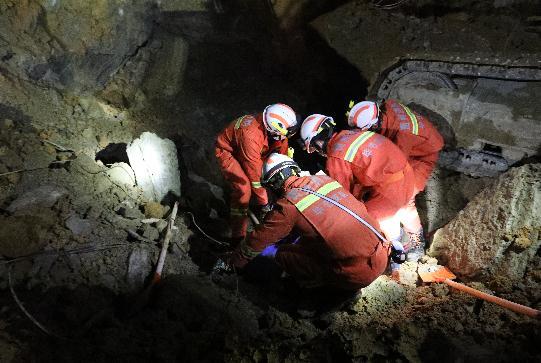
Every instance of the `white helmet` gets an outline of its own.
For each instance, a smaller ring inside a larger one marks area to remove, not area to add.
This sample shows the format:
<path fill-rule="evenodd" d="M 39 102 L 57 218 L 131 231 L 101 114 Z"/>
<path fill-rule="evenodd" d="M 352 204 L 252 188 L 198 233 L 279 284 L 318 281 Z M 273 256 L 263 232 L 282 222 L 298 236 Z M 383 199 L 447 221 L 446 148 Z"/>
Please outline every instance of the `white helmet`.
<path fill-rule="evenodd" d="M 297 130 L 297 120 L 296 115 L 292 108 L 284 104 L 278 103 L 267 106 L 264 110 L 263 115 L 263 122 L 267 130 L 275 140 L 282 140 L 295 134 Z"/>
<path fill-rule="evenodd" d="M 292 175 L 299 175 L 301 170 L 297 163 L 292 159 L 285 155 L 277 153 L 271 153 L 263 165 L 261 184 L 275 191 L 279 191 L 283 186 L 284 182 Z"/>
<path fill-rule="evenodd" d="M 315 141 L 321 140 L 324 142 L 328 140 L 332 134 L 334 126 L 336 125 L 332 117 L 327 116 L 320 114 L 314 114 L 307 117 L 303 122 L 301 128 L 300 135 L 306 150 L 309 154 L 315 151 L 321 152 L 323 151 L 321 145 L 317 145 Z"/>
<path fill-rule="evenodd" d="M 369 101 L 363 101 L 354 105 L 351 109 L 348 114 L 348 123 L 350 127 L 356 127 L 365 131 L 378 122 L 379 110 L 377 103 Z"/>

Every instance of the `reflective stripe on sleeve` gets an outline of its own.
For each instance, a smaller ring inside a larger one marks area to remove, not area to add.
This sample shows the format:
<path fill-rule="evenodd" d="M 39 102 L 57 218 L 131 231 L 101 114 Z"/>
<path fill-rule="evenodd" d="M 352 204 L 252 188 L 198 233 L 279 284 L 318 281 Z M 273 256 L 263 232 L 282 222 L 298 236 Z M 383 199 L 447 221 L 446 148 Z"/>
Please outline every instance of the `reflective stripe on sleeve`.
<path fill-rule="evenodd" d="M 237 129 L 239 129 L 243 120 L 246 116 L 247 115 L 239 117 L 237 120 L 236 120 L 234 128 Z"/>
<path fill-rule="evenodd" d="M 262 186 L 260 182 L 251 182 L 252 187 L 255 188 L 262 188 Z"/>
<path fill-rule="evenodd" d="M 376 133 L 370 131 L 369 132 L 365 132 L 363 133 L 354 140 L 348 148 L 346 152 L 344 160 L 351 162 L 353 161 L 358 150 L 362 144 L 363 144 L 371 137 Z"/>
<path fill-rule="evenodd" d="M 311 194 L 304 197 L 299 202 L 295 203 L 295 207 L 301 212 L 309 207 L 320 199 L 317 195 Z M 327 184 L 318 189 L 317 192 L 323 195 L 325 195 L 336 189 L 340 188 L 342 186 L 336 181 Z"/>
<path fill-rule="evenodd" d="M 412 134 L 417 135 L 418 135 L 419 129 L 418 121 L 414 113 L 406 106 L 402 104 L 399 105 L 404 109 L 404 110 L 410 119 L 410 120 L 412 124 Z"/>

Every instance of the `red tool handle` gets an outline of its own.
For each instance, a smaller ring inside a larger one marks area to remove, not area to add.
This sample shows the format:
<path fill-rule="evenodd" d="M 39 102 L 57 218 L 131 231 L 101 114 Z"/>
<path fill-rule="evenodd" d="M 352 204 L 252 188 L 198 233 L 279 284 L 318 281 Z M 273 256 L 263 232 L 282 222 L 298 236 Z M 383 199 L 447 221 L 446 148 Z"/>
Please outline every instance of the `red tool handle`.
<path fill-rule="evenodd" d="M 443 282 L 456 289 L 464 292 L 476 297 L 499 305 L 503 307 L 518 313 L 524 314 L 528 316 L 540 319 L 541 317 L 541 311 L 498 297 L 488 294 L 449 279 L 445 279 Z"/>

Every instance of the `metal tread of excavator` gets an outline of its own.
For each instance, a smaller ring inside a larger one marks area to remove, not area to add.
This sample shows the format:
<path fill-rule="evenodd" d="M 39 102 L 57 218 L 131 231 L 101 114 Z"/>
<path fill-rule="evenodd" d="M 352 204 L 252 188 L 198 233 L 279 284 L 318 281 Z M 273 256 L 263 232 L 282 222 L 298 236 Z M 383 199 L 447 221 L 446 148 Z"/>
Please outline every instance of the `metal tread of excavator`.
<path fill-rule="evenodd" d="M 369 98 L 376 99 L 398 98 L 420 112 L 427 111 L 432 112 L 431 119 L 438 118 L 444 121 L 436 125 L 447 129 L 446 148 L 442 153 L 439 164 L 443 167 L 476 177 L 485 176 L 496 176 L 524 158 L 539 156 L 541 149 L 541 108 L 536 100 L 541 96 L 541 60 L 533 55 L 523 54 L 512 59 L 478 54 L 467 56 L 428 55 L 399 59 L 383 70 L 376 79 L 369 93 Z"/>

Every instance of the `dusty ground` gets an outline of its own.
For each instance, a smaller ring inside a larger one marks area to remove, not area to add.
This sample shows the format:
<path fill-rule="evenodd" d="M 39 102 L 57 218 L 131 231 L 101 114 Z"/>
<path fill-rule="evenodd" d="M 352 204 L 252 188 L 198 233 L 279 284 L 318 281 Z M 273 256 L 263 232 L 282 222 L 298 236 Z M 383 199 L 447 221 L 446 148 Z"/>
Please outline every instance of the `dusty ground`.
<path fill-rule="evenodd" d="M 197 233 L 189 232 L 189 217 L 180 217 L 166 268 L 167 278 L 152 297 L 151 304 L 134 316 L 126 316 L 135 299 L 132 293 L 140 291 L 159 250 L 159 228 L 142 223 L 145 209 L 137 188 L 129 185 L 114 185 L 107 173 L 108 169 L 82 151 L 61 167 L 17 173 L 1 180 L 3 188 L 1 244 L 2 254 L 7 258 L 43 251 L 59 251 L 89 246 L 116 246 L 109 250 L 72 254 L 62 253 L 30 259 L 8 265 L 1 262 L 2 278 L 0 354 L 1 361 L 146 361 L 150 360 L 227 361 L 401 360 L 413 361 L 437 359 L 445 352 L 445 361 L 494 360 L 534 361 L 541 353 L 535 343 L 541 336 L 540 323 L 436 284 L 422 287 L 417 280 L 416 265 L 405 265 L 402 285 L 383 276 L 355 297 L 300 290 L 290 281 L 280 281 L 266 287 L 254 286 L 232 275 L 208 275 L 204 272 L 215 260 L 216 249 Z M 453 172 L 438 169 L 429 185 L 434 186 L 418 199 L 427 219 L 436 227 L 446 224 L 490 180 L 470 178 Z M 41 159 L 44 166 L 59 157 L 59 152 L 48 147 L 36 130 L 18 122 L 6 127 L 5 122 L 0 135 L 12 154 L 1 161 L 14 160 L 12 171 Z M 494 290 L 499 296 L 540 308 L 541 256 L 536 256 L 529 269 L 527 283 L 507 285 L 471 283 L 476 288 Z M 34 201 L 12 215 L 6 211 L 24 191 L 34 191 L 38 185 L 53 186 L 60 196 L 51 204 L 48 200 Z M 7 266 L 13 266 L 12 275 L 16 291 L 24 305 L 47 329 L 63 338 L 48 337 L 25 317 L 14 302 L 7 288 Z M 147 237 L 145 241 L 136 241 L 126 231 L 131 229 Z M 77 223 L 69 229 L 67 221 L 75 216 Z M 16 240 L 33 243 L 12 243 Z"/>

